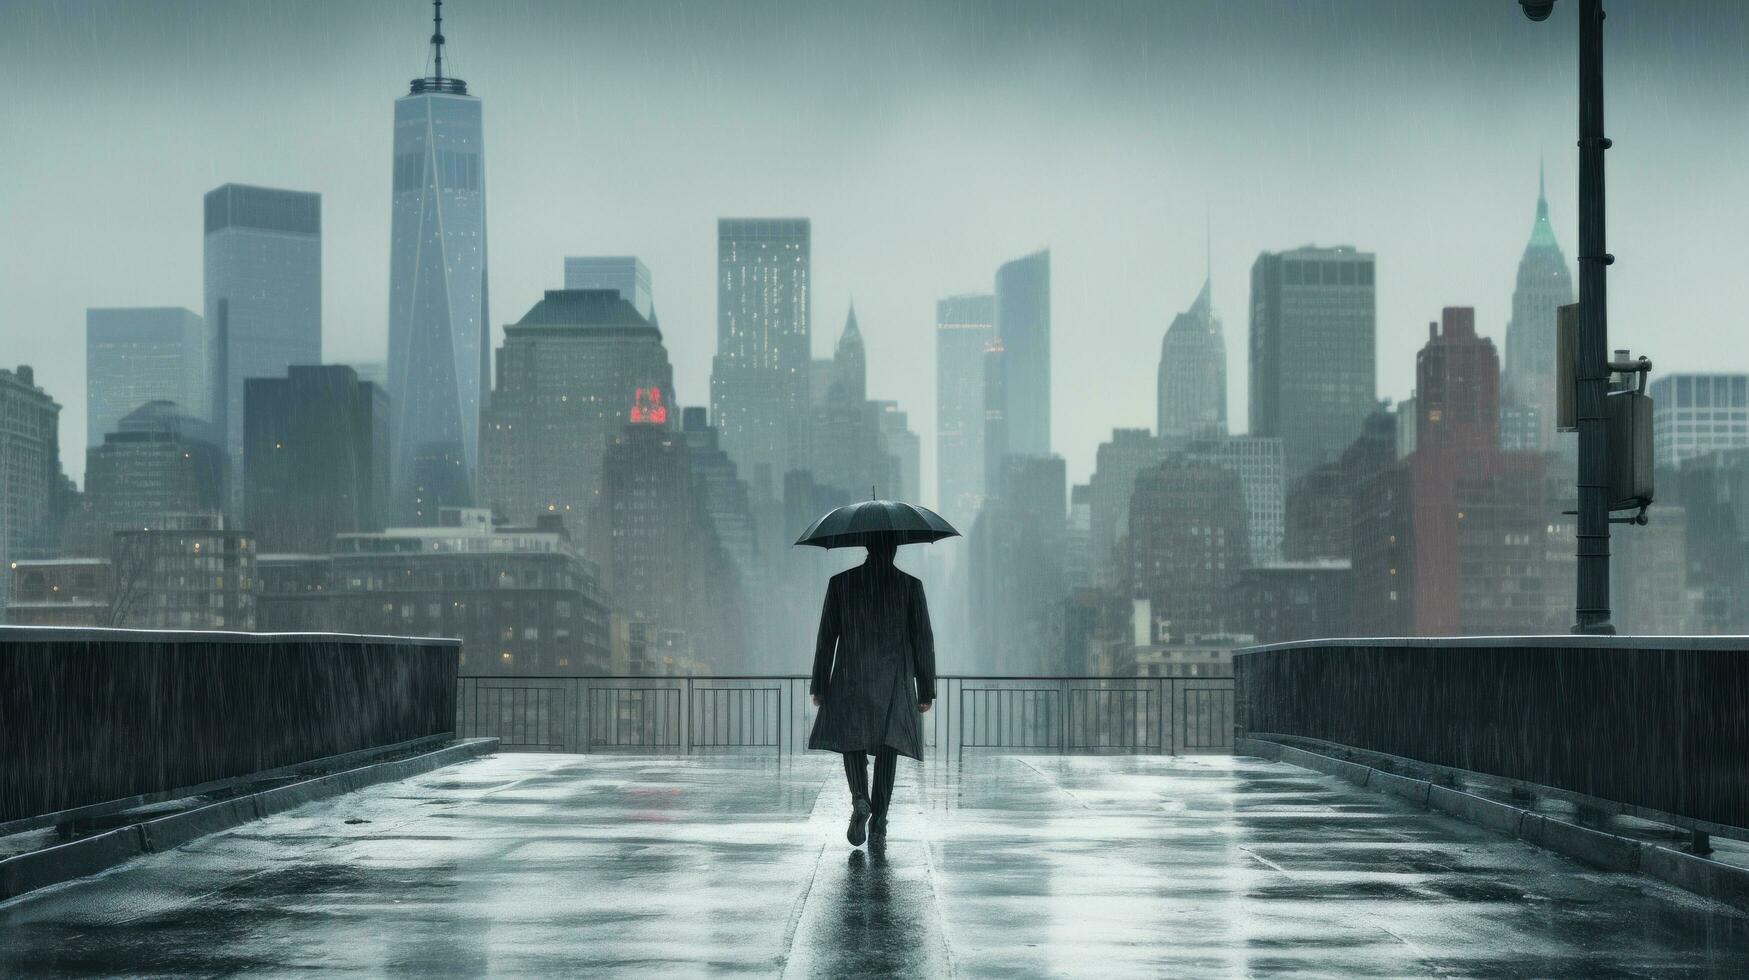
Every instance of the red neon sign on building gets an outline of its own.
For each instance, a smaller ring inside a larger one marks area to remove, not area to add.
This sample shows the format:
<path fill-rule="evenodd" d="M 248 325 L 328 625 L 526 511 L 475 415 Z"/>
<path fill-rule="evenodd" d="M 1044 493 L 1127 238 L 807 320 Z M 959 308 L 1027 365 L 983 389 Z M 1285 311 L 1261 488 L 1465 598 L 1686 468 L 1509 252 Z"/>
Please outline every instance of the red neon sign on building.
<path fill-rule="evenodd" d="M 660 388 L 635 388 L 634 403 L 630 411 L 630 423 L 637 424 L 666 425 L 667 409 L 662 399 L 662 393 Z"/>

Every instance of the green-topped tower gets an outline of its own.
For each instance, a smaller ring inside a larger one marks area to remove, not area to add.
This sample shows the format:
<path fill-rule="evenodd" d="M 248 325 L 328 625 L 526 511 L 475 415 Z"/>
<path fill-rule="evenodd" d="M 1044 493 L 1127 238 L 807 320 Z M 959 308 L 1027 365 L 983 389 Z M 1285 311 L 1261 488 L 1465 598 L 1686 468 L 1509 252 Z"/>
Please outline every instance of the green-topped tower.
<path fill-rule="evenodd" d="M 1504 376 L 1505 414 L 1502 436 L 1508 448 L 1539 450 L 1554 449 L 1555 381 L 1555 328 L 1557 308 L 1574 302 L 1573 278 L 1550 224 L 1543 176 L 1539 164 L 1539 190 L 1532 232 L 1519 264 L 1510 320 L 1506 328 Z"/>

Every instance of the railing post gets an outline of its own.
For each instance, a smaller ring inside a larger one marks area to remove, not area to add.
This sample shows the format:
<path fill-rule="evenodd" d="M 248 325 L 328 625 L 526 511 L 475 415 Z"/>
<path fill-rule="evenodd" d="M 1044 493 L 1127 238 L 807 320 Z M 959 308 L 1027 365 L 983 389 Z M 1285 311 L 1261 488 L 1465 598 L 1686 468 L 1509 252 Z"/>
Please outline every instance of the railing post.
<path fill-rule="evenodd" d="M 1167 678 L 1173 720 L 1171 728 L 1172 744 L 1171 754 L 1175 756 L 1180 755 L 1188 739 L 1188 727 L 1189 723 L 1187 698 L 1184 694 L 1185 689 L 1181 683 L 1182 677 L 1172 676 Z"/>
<path fill-rule="evenodd" d="M 959 690 L 959 702 L 956 708 L 958 718 L 956 756 L 955 757 L 956 763 L 963 763 L 963 751 L 965 736 L 964 727 L 965 723 L 964 698 L 963 680 Z"/>
<path fill-rule="evenodd" d="M 594 677 L 583 680 L 581 694 L 585 704 L 585 724 L 583 744 L 585 753 L 593 753 L 594 748 L 595 722 L 597 715 L 598 704 L 595 699 L 595 688 Z"/>
<path fill-rule="evenodd" d="M 1072 721 L 1073 713 L 1070 690 L 1070 683 L 1067 678 L 1061 678 L 1058 683 L 1058 688 L 1060 696 L 1060 713 L 1061 735 L 1059 742 L 1059 752 L 1066 755 L 1068 751 L 1069 739 L 1069 731 Z"/>
<path fill-rule="evenodd" d="M 1155 708 L 1156 747 L 1159 754 L 1171 755 L 1171 747 L 1168 740 L 1168 727 L 1166 721 L 1166 716 L 1168 708 L 1166 687 L 1162 678 L 1155 678 L 1154 691 L 1156 701 Z"/>

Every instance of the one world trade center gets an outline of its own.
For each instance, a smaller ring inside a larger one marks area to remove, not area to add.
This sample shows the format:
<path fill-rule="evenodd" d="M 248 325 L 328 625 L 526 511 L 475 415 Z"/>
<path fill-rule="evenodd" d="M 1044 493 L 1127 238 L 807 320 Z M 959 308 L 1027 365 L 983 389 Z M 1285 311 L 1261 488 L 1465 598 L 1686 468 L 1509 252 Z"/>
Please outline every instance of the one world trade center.
<path fill-rule="evenodd" d="M 409 93 L 395 102 L 388 370 L 396 518 L 416 524 L 436 524 L 438 507 L 470 505 L 477 462 L 482 390 L 489 358 L 486 272 L 487 264 L 481 104 L 461 79 L 444 76 L 441 0 L 434 0 L 433 74 L 412 81 Z"/>

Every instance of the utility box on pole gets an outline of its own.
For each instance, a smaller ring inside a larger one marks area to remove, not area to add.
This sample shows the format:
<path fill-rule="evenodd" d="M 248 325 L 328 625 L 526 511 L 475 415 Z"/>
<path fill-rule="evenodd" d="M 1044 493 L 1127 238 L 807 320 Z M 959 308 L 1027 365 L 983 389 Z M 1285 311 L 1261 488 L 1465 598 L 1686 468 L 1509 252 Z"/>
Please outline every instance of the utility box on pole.
<path fill-rule="evenodd" d="M 1644 392 L 1647 371 L 1639 371 L 1637 385 L 1610 392 L 1606 398 L 1609 472 L 1610 511 L 1643 510 L 1652 503 L 1654 492 L 1653 467 L 1653 399 Z M 1624 365 L 1618 363 L 1610 366 L 1616 369 Z"/>
<path fill-rule="evenodd" d="M 1605 400 L 1607 456 L 1608 504 L 1610 511 L 1641 511 L 1633 523 L 1644 523 L 1643 511 L 1652 503 L 1654 496 L 1652 398 L 1645 392 L 1651 364 L 1647 358 L 1630 361 L 1628 351 L 1616 351 L 1617 358 L 1607 368 L 1621 379 L 1610 389 Z M 1576 368 L 1579 304 L 1568 304 L 1556 310 L 1556 428 L 1561 431 L 1576 431 L 1578 424 L 1576 409 Z"/>

